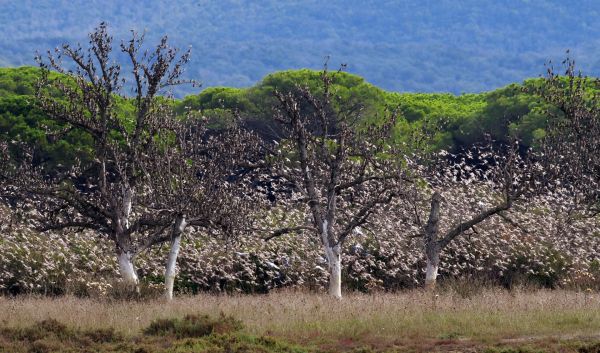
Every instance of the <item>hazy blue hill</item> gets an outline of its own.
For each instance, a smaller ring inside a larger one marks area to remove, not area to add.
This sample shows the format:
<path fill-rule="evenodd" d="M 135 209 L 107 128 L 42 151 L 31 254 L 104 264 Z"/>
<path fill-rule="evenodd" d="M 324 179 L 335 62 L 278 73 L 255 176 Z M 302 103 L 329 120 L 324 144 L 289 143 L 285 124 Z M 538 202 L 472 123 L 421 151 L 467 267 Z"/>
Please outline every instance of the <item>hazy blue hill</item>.
<path fill-rule="evenodd" d="M 326 55 L 331 55 L 331 66 L 346 62 L 350 71 L 387 90 L 429 92 L 477 92 L 492 89 L 543 73 L 545 60 L 562 58 L 566 49 L 570 48 L 587 73 L 597 75 L 600 71 L 600 24 L 597 20 L 600 10 L 600 1 L 521 0 L 503 1 L 481 0 L 453 1 L 449 0 L 367 1 L 363 0 L 327 1 L 294 1 L 267 0 L 258 2 L 246 0 L 160 2 L 156 1 L 130 2 L 112 0 L 66 1 L 37 0 L 33 1 L 0 1 L 0 65 L 32 64 L 35 50 L 43 51 L 64 42 L 85 41 L 85 35 L 102 20 L 108 21 L 116 38 L 127 38 L 129 29 L 147 30 L 147 38 L 154 42 L 162 33 L 168 33 L 177 46 L 193 45 L 193 60 L 189 68 L 188 77 L 200 79 L 207 86 L 221 85 L 239 87 L 252 85 L 270 72 L 301 67 L 320 68 Z"/>

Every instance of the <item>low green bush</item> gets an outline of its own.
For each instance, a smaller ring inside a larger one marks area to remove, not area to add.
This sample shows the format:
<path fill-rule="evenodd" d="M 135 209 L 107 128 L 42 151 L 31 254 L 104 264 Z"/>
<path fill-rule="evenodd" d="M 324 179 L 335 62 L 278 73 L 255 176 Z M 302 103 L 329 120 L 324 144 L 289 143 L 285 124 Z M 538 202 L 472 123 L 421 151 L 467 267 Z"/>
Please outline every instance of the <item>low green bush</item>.
<path fill-rule="evenodd" d="M 218 318 L 213 318 L 206 315 L 187 315 L 182 319 L 161 319 L 153 321 L 143 332 L 147 335 L 152 335 L 171 336 L 179 338 L 190 338 L 206 336 L 213 334 L 226 334 L 236 332 L 242 329 L 243 326 L 241 322 L 232 317 L 221 314 Z"/>

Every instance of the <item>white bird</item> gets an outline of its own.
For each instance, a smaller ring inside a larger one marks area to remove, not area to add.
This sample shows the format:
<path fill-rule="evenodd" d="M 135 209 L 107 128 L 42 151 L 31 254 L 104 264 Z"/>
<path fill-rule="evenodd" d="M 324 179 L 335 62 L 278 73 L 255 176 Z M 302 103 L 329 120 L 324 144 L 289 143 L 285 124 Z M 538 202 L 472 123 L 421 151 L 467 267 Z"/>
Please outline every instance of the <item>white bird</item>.
<path fill-rule="evenodd" d="M 265 264 L 269 267 L 274 269 L 279 270 L 279 266 L 278 266 L 272 262 L 268 261 L 266 261 Z"/>

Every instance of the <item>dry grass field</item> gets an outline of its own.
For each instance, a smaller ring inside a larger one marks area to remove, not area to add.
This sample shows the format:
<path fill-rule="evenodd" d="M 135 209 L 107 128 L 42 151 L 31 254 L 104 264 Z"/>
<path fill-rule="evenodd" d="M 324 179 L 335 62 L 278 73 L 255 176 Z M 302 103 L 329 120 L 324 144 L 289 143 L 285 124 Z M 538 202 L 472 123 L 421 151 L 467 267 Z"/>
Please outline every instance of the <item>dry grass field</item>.
<path fill-rule="evenodd" d="M 3 330 L 5 347 L 16 339 L 8 336 L 44 320 L 52 319 L 78 332 L 112 331 L 124 341 L 140 342 L 144 329 L 159 319 L 181 318 L 189 314 L 206 315 L 215 318 L 230 316 L 244 323 L 240 334 L 251 340 L 263 337 L 287 343 L 257 348 L 256 352 L 379 351 L 412 351 L 416 352 L 435 351 L 542 352 L 546 351 L 577 352 L 596 352 L 600 347 L 593 342 L 600 342 L 600 294 L 595 292 L 581 292 L 557 290 L 509 291 L 498 289 L 484 289 L 468 295 L 447 290 L 434 293 L 411 291 L 402 293 L 348 294 L 340 301 L 321 295 L 297 292 L 282 292 L 259 296 L 226 296 L 204 295 L 180 297 L 169 303 L 162 300 L 128 301 L 108 301 L 70 297 L 47 298 L 37 297 L 0 298 L 0 326 Z M 178 348 L 181 340 L 168 343 L 163 339 L 160 345 L 153 345 L 165 351 L 186 352 Z M 246 351 L 199 345 L 195 351 Z M 121 345 L 122 351 L 136 348 Z"/>

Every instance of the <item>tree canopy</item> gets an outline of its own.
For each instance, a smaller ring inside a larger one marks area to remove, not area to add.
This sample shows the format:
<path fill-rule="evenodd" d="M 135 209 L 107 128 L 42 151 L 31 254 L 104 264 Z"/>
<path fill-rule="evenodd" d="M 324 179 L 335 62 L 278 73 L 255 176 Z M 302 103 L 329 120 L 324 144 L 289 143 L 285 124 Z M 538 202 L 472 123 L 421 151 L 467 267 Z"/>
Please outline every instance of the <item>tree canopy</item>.
<path fill-rule="evenodd" d="M 382 116 L 384 111 L 398 111 L 402 118 L 397 121 L 399 127 L 396 134 L 426 122 L 438 128 L 432 147 L 458 151 L 484 141 L 488 133 L 496 140 L 505 142 L 514 137 L 522 140 L 524 147 L 534 146 L 544 135 L 552 107 L 532 94 L 534 87 L 540 84 L 541 79 L 531 79 L 519 84 L 515 83 L 493 91 L 476 94 L 455 95 L 447 93 L 402 93 L 385 91 L 365 81 L 362 77 L 344 72 L 338 72 L 334 78 L 331 86 L 343 101 L 360 103 L 366 111 L 361 115 L 367 120 Z M 35 87 L 40 71 L 33 67 L 0 68 L 0 138 L 5 139 L 17 139 L 35 145 L 38 151 L 38 161 L 52 168 L 67 164 L 75 158 L 90 158 L 90 137 L 77 131 L 62 132 L 60 124 L 49 121 L 34 104 Z M 269 138 L 277 138 L 276 125 L 272 120 L 273 90 L 287 91 L 295 86 L 306 86 L 317 95 L 319 88 L 319 71 L 303 69 L 277 72 L 268 75 L 256 85 L 245 89 L 226 87 L 209 87 L 197 94 L 173 100 L 174 110 L 181 115 L 191 113 L 196 116 L 208 118 L 208 128 L 224 128 L 232 123 L 236 112 L 245 117 Z M 117 101 L 118 108 L 126 113 L 131 110 L 131 102 L 120 97 Z M 52 131 L 47 131 L 49 125 Z"/>

